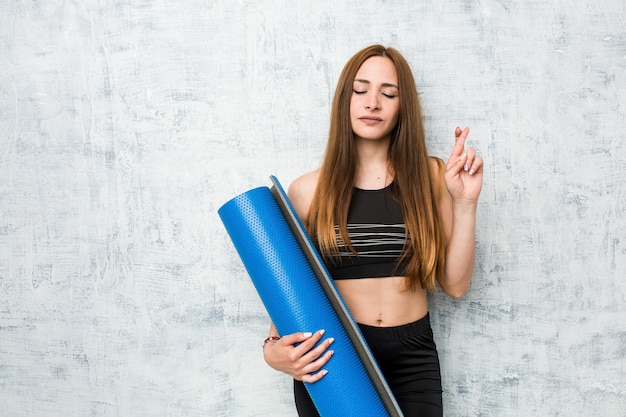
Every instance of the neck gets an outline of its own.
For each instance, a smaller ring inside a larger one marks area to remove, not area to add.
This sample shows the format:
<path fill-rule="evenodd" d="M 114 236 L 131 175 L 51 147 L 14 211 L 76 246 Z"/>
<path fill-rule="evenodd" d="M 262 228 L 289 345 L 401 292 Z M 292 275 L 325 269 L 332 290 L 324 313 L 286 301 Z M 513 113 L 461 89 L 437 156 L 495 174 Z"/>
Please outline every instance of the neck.
<path fill-rule="evenodd" d="M 355 175 L 355 186 L 362 189 L 380 189 L 385 187 L 393 181 L 393 176 L 390 169 L 387 157 L 387 147 L 373 146 L 361 146 L 358 153 L 359 157 L 357 164 Z"/>
<path fill-rule="evenodd" d="M 355 141 L 357 153 L 359 160 L 359 165 L 365 166 L 386 164 L 388 159 L 388 149 L 390 141 L 389 139 L 372 140 L 368 140 L 356 138 Z"/>
<path fill-rule="evenodd" d="M 380 189 L 385 187 L 393 181 L 393 176 L 390 169 L 388 159 L 388 149 L 390 142 L 390 138 L 385 138 L 374 140 L 369 140 L 356 137 L 355 141 L 358 158 L 355 176 L 355 186 L 362 189 Z"/>

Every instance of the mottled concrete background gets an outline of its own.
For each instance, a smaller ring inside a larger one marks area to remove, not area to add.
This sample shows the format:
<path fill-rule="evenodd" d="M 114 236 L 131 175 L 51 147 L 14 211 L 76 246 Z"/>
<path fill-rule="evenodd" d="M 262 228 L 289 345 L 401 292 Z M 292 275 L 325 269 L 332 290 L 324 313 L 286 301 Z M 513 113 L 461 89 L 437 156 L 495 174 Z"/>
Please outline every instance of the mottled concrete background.
<path fill-rule="evenodd" d="M 0 416 L 294 416 L 290 380 L 265 366 L 260 345 L 268 329 L 268 317 L 215 211 L 232 196 L 268 182 L 273 173 L 287 186 L 297 176 L 318 166 L 325 145 L 330 101 L 341 67 L 353 53 L 372 42 L 398 47 L 411 62 L 422 96 L 431 153 L 447 158 L 456 124 L 472 126 L 471 141 L 486 158 L 485 182 L 478 217 L 478 259 L 470 292 L 458 302 L 437 294 L 431 297 L 433 326 L 441 354 L 446 416 L 626 416 L 626 25 L 624 1 L 306 1 L 104 1 L 0 0 Z"/>

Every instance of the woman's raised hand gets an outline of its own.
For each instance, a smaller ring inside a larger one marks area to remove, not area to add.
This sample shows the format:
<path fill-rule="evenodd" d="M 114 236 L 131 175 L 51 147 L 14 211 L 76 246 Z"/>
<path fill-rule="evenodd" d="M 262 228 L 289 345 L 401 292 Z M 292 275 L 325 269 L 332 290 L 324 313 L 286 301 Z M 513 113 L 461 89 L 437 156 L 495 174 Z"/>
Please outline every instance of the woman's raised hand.
<path fill-rule="evenodd" d="M 278 340 L 267 343 L 264 347 L 264 357 L 266 361 L 272 368 L 285 373 L 300 381 L 311 383 L 318 381 L 326 375 L 327 371 L 321 368 L 331 359 L 334 352 L 328 349 L 334 341 L 333 337 L 326 339 L 317 346 L 315 346 L 322 338 L 324 334 L 324 329 L 314 333 L 300 332 L 284 336 Z"/>
<path fill-rule="evenodd" d="M 466 149 L 464 144 L 469 133 L 469 126 L 462 129 L 458 126 L 455 130 L 455 143 L 447 163 L 446 168 L 445 179 L 447 188 L 453 200 L 459 202 L 464 201 L 476 203 L 482 187 L 483 167 L 483 159 L 476 155 L 475 149 L 471 147 Z"/>

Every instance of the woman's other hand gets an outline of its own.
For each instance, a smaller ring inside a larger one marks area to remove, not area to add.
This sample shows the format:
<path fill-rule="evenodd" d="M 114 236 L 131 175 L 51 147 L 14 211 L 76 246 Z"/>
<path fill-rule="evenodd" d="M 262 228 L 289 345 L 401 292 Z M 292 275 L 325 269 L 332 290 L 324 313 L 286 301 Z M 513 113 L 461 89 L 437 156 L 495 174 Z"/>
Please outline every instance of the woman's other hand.
<path fill-rule="evenodd" d="M 322 369 L 325 364 L 330 360 L 334 352 L 332 350 L 328 350 L 334 340 L 333 338 L 326 339 L 317 346 L 315 346 L 322 338 L 324 334 L 324 329 L 314 333 L 300 332 L 284 336 L 277 340 L 266 343 L 263 349 L 265 361 L 273 368 L 291 376 L 296 380 L 310 383 L 317 382 L 327 374 L 326 370 Z"/>
<path fill-rule="evenodd" d="M 445 179 L 447 188 L 453 200 L 458 202 L 465 201 L 476 203 L 482 187 L 483 167 L 483 159 L 476 155 L 475 149 L 471 147 L 466 149 L 464 144 L 469 133 L 469 126 L 462 129 L 458 126 L 455 130 L 455 144 L 448 160 L 446 167 Z"/>

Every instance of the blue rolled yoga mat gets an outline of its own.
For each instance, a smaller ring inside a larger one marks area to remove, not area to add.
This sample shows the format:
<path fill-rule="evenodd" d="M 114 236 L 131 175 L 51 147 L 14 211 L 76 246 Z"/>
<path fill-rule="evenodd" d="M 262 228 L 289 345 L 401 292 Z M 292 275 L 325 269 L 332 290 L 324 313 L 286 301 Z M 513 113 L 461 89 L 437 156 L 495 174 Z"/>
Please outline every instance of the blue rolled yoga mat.
<path fill-rule="evenodd" d="M 277 179 L 272 176 L 273 188 L 259 187 L 239 195 L 223 205 L 218 211 L 222 221 L 259 295 L 279 333 L 283 335 L 303 331 L 326 330 L 325 338 L 334 337 L 333 349 L 336 353 L 324 368 L 329 373 L 317 383 L 304 383 L 321 416 L 363 417 L 368 416 L 402 416 L 400 409 L 389 389 L 356 324 L 346 308 L 318 254 Z"/>

